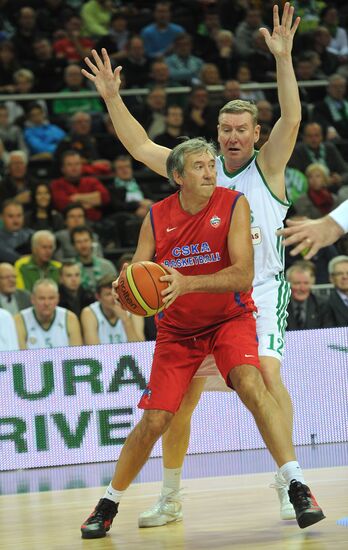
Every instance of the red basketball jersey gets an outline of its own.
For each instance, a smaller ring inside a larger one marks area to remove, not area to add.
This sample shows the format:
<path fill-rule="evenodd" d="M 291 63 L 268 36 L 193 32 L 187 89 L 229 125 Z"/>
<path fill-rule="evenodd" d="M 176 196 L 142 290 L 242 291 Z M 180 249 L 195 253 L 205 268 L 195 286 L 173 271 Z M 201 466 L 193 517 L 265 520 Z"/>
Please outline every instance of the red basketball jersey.
<path fill-rule="evenodd" d="M 151 219 L 156 245 L 156 252 L 155 261 L 174 268 L 184 275 L 208 275 L 221 270 L 231 265 L 227 244 L 227 240 L 234 208 L 241 193 L 228 189 L 217 187 L 205 208 L 196 214 L 192 215 L 181 209 L 178 192 L 152 206 L 151 211 Z M 192 293 L 181 296 L 167 309 L 158 315 L 158 328 L 188 337 L 206 333 L 213 329 L 225 321 L 248 311 L 256 310 L 250 292 L 230 293 Z"/>

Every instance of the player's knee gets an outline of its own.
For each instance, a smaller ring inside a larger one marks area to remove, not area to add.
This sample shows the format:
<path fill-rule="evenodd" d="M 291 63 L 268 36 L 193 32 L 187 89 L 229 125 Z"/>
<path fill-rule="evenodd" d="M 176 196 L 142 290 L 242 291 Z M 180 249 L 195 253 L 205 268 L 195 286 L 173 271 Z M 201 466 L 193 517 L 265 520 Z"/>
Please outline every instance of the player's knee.
<path fill-rule="evenodd" d="M 256 367 L 243 366 L 232 370 L 230 376 L 231 381 L 235 390 L 246 405 L 253 408 L 261 405 L 266 397 L 267 391 L 260 372 Z"/>
<path fill-rule="evenodd" d="M 167 429 L 173 417 L 173 414 L 167 411 L 162 411 L 158 410 L 154 411 L 150 410 L 151 411 L 145 411 L 143 417 L 141 421 L 142 429 L 145 435 L 153 439 L 159 438 Z"/>

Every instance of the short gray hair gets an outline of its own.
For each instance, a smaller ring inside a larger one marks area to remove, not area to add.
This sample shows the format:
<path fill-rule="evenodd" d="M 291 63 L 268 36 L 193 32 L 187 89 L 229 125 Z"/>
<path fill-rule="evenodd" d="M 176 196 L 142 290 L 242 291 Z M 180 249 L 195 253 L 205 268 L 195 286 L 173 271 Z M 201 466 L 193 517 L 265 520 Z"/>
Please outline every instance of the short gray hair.
<path fill-rule="evenodd" d="M 51 231 L 47 230 L 40 230 L 35 232 L 32 236 L 31 241 L 31 247 L 34 248 L 37 244 L 40 239 L 44 237 L 49 238 L 53 243 L 55 247 L 56 243 L 56 239 L 55 236 Z"/>
<path fill-rule="evenodd" d="M 25 164 L 28 164 L 28 156 L 26 152 L 22 150 L 13 150 L 8 153 L 8 162 L 10 162 L 13 157 L 18 157 L 22 159 Z"/>
<path fill-rule="evenodd" d="M 57 283 L 52 279 L 46 278 L 41 278 L 43 279 L 38 279 L 34 284 L 32 290 L 32 294 L 35 294 L 36 290 L 41 286 L 49 286 L 53 288 L 56 292 L 58 295 L 59 293 L 59 291 Z"/>
<path fill-rule="evenodd" d="M 247 112 L 251 114 L 254 126 L 258 125 L 257 124 L 258 114 L 258 110 L 256 105 L 246 100 L 239 99 L 235 99 L 228 102 L 220 109 L 219 114 L 219 122 L 220 120 L 220 116 L 225 113 L 230 114 L 238 114 L 242 113 Z"/>
<path fill-rule="evenodd" d="M 170 153 L 166 163 L 167 173 L 170 183 L 175 186 L 176 184 L 174 177 L 174 172 L 177 172 L 180 177 L 184 174 L 185 164 L 186 157 L 191 154 L 198 153 L 209 152 L 215 158 L 217 154 L 216 147 L 212 142 L 208 142 L 203 138 L 197 138 L 189 139 L 177 145 Z"/>
<path fill-rule="evenodd" d="M 340 263 L 347 262 L 348 264 L 348 256 L 346 255 L 339 255 L 330 260 L 328 264 L 328 271 L 330 275 L 333 275 L 336 265 Z"/>

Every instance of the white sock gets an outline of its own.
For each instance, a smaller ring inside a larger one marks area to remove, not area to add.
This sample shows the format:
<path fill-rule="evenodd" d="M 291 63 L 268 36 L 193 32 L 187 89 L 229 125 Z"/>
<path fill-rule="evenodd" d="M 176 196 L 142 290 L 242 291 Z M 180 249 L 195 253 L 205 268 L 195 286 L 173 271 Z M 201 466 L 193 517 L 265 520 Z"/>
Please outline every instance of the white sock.
<path fill-rule="evenodd" d="M 162 493 L 167 494 L 173 491 L 179 491 L 180 487 L 181 479 L 181 474 L 182 468 L 177 468 L 171 469 L 167 468 L 163 468 L 163 482 Z"/>
<path fill-rule="evenodd" d="M 116 504 L 120 502 L 121 498 L 123 495 L 125 491 L 118 491 L 112 487 L 111 482 L 107 488 L 103 497 L 116 503 Z"/>
<path fill-rule="evenodd" d="M 279 470 L 280 473 L 288 484 L 290 484 L 290 483 L 293 479 L 302 483 L 305 484 L 305 482 L 302 470 L 297 461 L 291 461 L 289 462 L 284 464 Z"/>

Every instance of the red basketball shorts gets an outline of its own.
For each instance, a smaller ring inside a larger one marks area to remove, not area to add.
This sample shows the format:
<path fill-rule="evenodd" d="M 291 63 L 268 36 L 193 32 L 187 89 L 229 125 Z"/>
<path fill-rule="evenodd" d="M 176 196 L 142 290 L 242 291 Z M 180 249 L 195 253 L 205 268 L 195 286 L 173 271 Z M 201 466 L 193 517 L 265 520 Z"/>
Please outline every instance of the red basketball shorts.
<path fill-rule="evenodd" d="M 213 354 L 218 368 L 227 385 L 231 387 L 228 374 L 234 367 L 245 364 L 260 368 L 258 356 L 258 345 L 256 333 L 256 322 L 252 313 L 247 313 L 242 316 L 231 319 L 209 333 L 191 338 L 180 339 L 178 335 L 162 331 L 158 332 L 149 383 L 140 400 L 138 408 L 164 410 L 175 413 L 178 409 L 192 379 L 203 360 L 209 354 Z"/>

